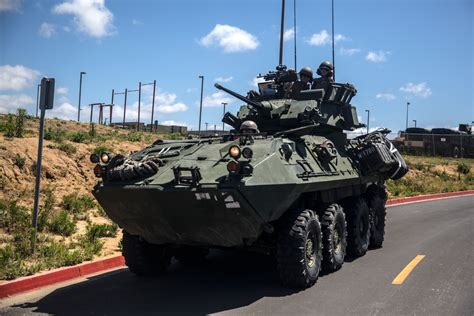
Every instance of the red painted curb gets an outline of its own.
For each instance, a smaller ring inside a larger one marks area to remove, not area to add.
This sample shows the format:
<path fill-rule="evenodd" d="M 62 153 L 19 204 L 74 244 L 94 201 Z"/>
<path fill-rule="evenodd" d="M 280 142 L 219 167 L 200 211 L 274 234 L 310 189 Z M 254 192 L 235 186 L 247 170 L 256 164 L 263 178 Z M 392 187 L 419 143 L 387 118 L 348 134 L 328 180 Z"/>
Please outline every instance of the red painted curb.
<path fill-rule="evenodd" d="M 125 262 L 123 256 L 117 256 L 109 258 L 101 260 L 79 264 L 75 266 L 61 268 L 36 275 L 24 277 L 0 284 L 0 299 L 6 297 L 57 283 L 92 274 L 98 272 L 122 266 L 124 266 Z"/>
<path fill-rule="evenodd" d="M 460 196 L 473 195 L 474 194 L 474 190 L 466 190 L 468 191 L 464 191 L 450 192 L 442 193 L 426 195 L 422 195 L 410 197 L 398 198 L 391 199 L 387 201 L 386 206 L 390 206 L 408 203 L 424 201 L 433 200 L 442 198 L 455 197 Z"/>
<path fill-rule="evenodd" d="M 74 266 L 61 268 L 31 276 L 24 277 L 9 281 L 0 284 L 0 299 L 9 296 L 36 289 L 57 283 L 92 274 L 98 272 L 120 267 L 125 265 L 125 261 L 123 256 L 116 256 L 96 261 L 84 263 Z M 387 201 L 387 206 L 392 206 L 407 203 L 432 200 L 436 199 L 459 196 L 474 195 L 474 190 L 452 192 L 401 198 L 397 198 Z"/>

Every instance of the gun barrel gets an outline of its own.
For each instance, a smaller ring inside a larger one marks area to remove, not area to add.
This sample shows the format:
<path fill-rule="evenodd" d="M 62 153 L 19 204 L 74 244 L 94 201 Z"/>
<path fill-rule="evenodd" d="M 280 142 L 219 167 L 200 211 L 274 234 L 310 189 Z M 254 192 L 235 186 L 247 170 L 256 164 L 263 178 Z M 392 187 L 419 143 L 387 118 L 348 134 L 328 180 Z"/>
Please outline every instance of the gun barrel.
<path fill-rule="evenodd" d="M 240 100 L 245 102 L 254 107 L 258 109 L 261 109 L 265 108 L 261 103 L 257 101 L 251 100 L 231 90 L 226 88 L 221 85 L 217 83 L 216 82 L 214 86 L 218 89 L 224 91 Z"/>

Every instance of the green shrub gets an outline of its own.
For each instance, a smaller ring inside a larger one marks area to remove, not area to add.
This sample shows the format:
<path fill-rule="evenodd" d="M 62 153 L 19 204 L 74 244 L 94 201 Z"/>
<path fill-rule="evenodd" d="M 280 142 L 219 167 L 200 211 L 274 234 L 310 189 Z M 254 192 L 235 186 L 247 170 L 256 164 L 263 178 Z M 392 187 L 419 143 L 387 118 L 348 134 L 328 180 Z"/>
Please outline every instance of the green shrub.
<path fill-rule="evenodd" d="M 96 203 L 95 203 L 94 199 L 86 195 L 80 196 L 76 193 L 72 193 L 63 197 L 62 205 L 65 209 L 70 211 L 76 214 L 79 213 L 83 212 L 95 207 Z"/>
<path fill-rule="evenodd" d="M 126 136 L 126 140 L 130 141 L 131 142 L 137 142 L 141 141 L 142 137 L 142 134 L 140 132 L 132 131 L 133 132 L 129 132 Z"/>
<path fill-rule="evenodd" d="M 65 139 L 66 134 L 65 131 L 58 129 L 52 130 L 54 129 L 48 128 L 47 129 L 44 133 L 44 138 L 45 140 L 49 140 L 58 143 L 62 143 Z"/>
<path fill-rule="evenodd" d="M 42 231 L 48 226 L 49 222 L 50 215 L 52 212 L 54 207 L 55 201 L 55 197 L 51 188 L 47 188 L 45 189 L 44 204 L 43 206 L 39 211 L 37 223 L 37 227 L 38 231 Z"/>
<path fill-rule="evenodd" d="M 179 133 L 168 133 L 170 134 L 166 134 L 162 137 L 165 139 L 174 140 L 181 140 L 183 139 L 183 135 Z"/>
<path fill-rule="evenodd" d="M 71 144 L 67 143 L 62 143 L 57 146 L 57 150 L 58 149 L 64 152 L 69 155 L 71 155 L 77 152 L 77 150 L 75 146 Z"/>
<path fill-rule="evenodd" d="M 16 154 L 15 158 L 14 159 L 14 164 L 20 168 L 21 169 L 23 168 L 25 164 L 26 158 L 21 156 L 22 155 Z"/>
<path fill-rule="evenodd" d="M 26 207 L 18 206 L 15 201 L 11 202 L 5 201 L 1 203 L 1 207 L 0 228 L 4 228 L 7 233 L 13 234 L 21 234 L 29 231 L 31 224 L 31 213 Z"/>
<path fill-rule="evenodd" d="M 74 142 L 78 143 L 82 143 L 86 142 L 89 138 L 88 134 L 83 132 L 78 132 L 70 134 L 69 139 Z"/>
<path fill-rule="evenodd" d="M 94 152 L 95 154 L 99 154 L 103 152 L 110 152 L 113 150 L 109 147 L 104 145 L 100 145 L 96 147 L 95 146 Z"/>
<path fill-rule="evenodd" d="M 118 228 L 117 224 L 113 223 L 114 224 L 92 224 L 87 226 L 87 230 L 86 235 L 89 240 L 92 240 L 96 238 L 107 237 L 115 237 L 117 233 Z"/>
<path fill-rule="evenodd" d="M 68 213 L 64 210 L 61 210 L 59 213 L 54 216 L 53 217 L 48 225 L 48 227 L 51 232 L 59 234 L 63 236 L 69 236 L 71 235 L 75 232 L 76 228 L 76 222 L 73 220 L 69 219 Z"/>
<path fill-rule="evenodd" d="M 88 133 L 91 138 L 93 138 L 97 135 L 95 125 L 95 123 L 91 123 L 89 129 L 89 133 Z"/>
<path fill-rule="evenodd" d="M 19 138 L 22 138 L 24 135 L 24 125 L 26 117 L 26 110 L 24 109 L 18 109 L 17 112 L 15 124 L 15 136 Z"/>
<path fill-rule="evenodd" d="M 7 118 L 7 122 L 5 124 L 4 129 L 5 131 L 4 136 L 9 138 L 13 138 L 15 135 L 15 126 L 12 114 L 8 114 Z"/>
<path fill-rule="evenodd" d="M 468 174 L 470 171 L 470 167 L 466 163 L 462 162 L 457 165 L 457 172 L 461 174 Z"/>

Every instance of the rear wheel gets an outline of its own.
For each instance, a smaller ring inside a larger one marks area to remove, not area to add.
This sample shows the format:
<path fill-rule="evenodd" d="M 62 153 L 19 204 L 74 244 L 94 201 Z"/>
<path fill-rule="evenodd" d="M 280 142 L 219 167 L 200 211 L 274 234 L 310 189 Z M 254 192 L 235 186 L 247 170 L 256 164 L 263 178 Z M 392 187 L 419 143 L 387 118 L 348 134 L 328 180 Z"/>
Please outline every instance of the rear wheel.
<path fill-rule="evenodd" d="M 369 209 L 364 199 L 360 198 L 357 198 L 352 200 L 345 206 L 347 218 L 348 228 L 348 253 L 353 256 L 363 256 L 367 252 L 369 244 L 370 237 L 369 214 Z"/>
<path fill-rule="evenodd" d="M 279 275 L 283 284 L 296 287 L 301 287 L 305 288 L 313 285 L 316 281 L 320 272 L 322 256 L 322 236 L 320 223 L 316 214 L 311 210 L 302 210 L 296 209 L 288 212 L 283 219 L 282 225 L 279 233 L 277 245 L 277 262 Z"/>
<path fill-rule="evenodd" d="M 322 262 L 324 271 L 336 271 L 343 265 L 346 252 L 346 248 L 347 242 L 346 237 L 347 233 L 345 216 L 341 206 L 337 204 L 331 204 L 326 210 L 322 216 L 321 225 L 322 225 L 323 241 L 323 260 Z"/>
<path fill-rule="evenodd" d="M 370 215 L 370 247 L 374 249 L 377 248 L 381 248 L 384 240 L 385 229 L 386 209 L 385 205 L 386 199 L 377 194 L 370 197 L 369 201 Z"/>
<path fill-rule="evenodd" d="M 456 145 L 452 150 L 452 155 L 454 158 L 458 158 L 460 154 L 460 151 L 458 147 Z"/>
<path fill-rule="evenodd" d="M 206 260 L 205 259 L 209 252 L 209 249 L 189 246 L 183 246 L 175 250 L 174 255 L 175 259 L 179 261 L 181 264 L 185 265 L 189 265 L 202 263 Z"/>
<path fill-rule="evenodd" d="M 136 236 L 132 235 L 125 231 L 123 233 L 123 248 L 122 252 L 126 263 L 132 273 L 142 276 L 149 275 L 156 275 L 162 273 L 166 270 L 170 263 L 171 256 L 169 254 L 167 247 L 163 246 L 150 244 Z"/>

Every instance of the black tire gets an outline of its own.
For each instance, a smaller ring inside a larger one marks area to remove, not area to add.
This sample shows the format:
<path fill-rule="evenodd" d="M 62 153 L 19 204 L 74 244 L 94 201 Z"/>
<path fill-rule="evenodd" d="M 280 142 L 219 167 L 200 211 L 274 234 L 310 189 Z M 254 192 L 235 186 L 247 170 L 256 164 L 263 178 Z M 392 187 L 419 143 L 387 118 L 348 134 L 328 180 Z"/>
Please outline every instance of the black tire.
<path fill-rule="evenodd" d="M 209 253 L 209 249 L 205 248 L 194 247 L 188 246 L 183 246 L 175 250 L 174 255 L 175 259 L 179 261 L 181 264 L 185 265 L 200 264 L 204 262 L 206 258 L 206 257 Z"/>
<path fill-rule="evenodd" d="M 384 240 L 385 229 L 386 209 L 385 205 L 386 201 L 383 197 L 378 194 L 375 194 L 370 197 L 368 202 L 370 211 L 370 248 L 373 249 L 381 248 L 383 244 Z"/>
<path fill-rule="evenodd" d="M 145 241 L 140 239 L 140 237 L 131 235 L 124 230 L 123 235 L 122 253 L 125 259 L 125 263 L 129 268 L 131 272 L 137 275 L 142 276 L 155 275 L 163 273 L 169 266 L 171 257 L 168 252 L 167 248 L 163 246 L 149 244 Z"/>
<path fill-rule="evenodd" d="M 351 200 L 345 207 L 348 227 L 347 230 L 347 245 L 348 243 L 347 252 L 352 256 L 358 257 L 363 256 L 367 252 L 370 240 L 370 231 L 369 208 L 363 198 L 357 198 Z"/>
<path fill-rule="evenodd" d="M 337 204 L 331 204 L 326 210 L 322 216 L 321 224 L 323 236 L 323 262 L 322 260 L 323 269 L 328 272 L 335 271 L 341 268 L 346 254 L 347 238 L 346 220 L 341 206 Z"/>
<path fill-rule="evenodd" d="M 305 210 L 295 209 L 288 212 L 282 220 L 277 243 L 277 265 L 280 279 L 284 285 L 295 287 L 304 288 L 310 287 L 316 282 L 321 268 L 322 254 L 322 237 L 321 226 L 317 216 L 312 210 Z"/>

